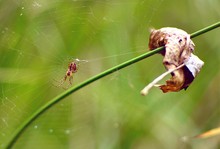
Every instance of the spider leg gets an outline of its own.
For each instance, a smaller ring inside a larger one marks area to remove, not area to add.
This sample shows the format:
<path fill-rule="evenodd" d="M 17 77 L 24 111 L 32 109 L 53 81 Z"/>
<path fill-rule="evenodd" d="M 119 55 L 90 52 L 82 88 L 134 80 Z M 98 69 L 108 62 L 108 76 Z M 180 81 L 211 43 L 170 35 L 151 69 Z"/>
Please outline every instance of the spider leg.
<path fill-rule="evenodd" d="M 69 81 L 70 85 L 72 85 L 73 77 L 74 76 L 70 76 Z"/>
<path fill-rule="evenodd" d="M 66 74 L 63 80 L 63 82 L 65 82 L 67 78 L 67 76 Z"/>
<path fill-rule="evenodd" d="M 61 85 L 63 85 L 66 80 L 68 76 L 66 74 L 63 80 Z M 66 90 L 70 87 L 69 86 L 67 87 L 62 86 L 63 89 Z M 70 76 L 69 80 L 70 82 L 70 78 L 71 78 Z"/>
<path fill-rule="evenodd" d="M 62 86 L 66 80 L 67 79 L 67 75 L 65 75 L 63 80 L 62 78 L 59 82 L 58 87 Z"/>

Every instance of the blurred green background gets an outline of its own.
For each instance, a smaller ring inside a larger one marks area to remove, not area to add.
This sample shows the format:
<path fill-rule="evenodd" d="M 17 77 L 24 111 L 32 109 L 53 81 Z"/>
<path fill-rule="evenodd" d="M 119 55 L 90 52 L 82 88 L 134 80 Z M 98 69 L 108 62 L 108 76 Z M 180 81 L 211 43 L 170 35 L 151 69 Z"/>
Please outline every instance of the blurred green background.
<path fill-rule="evenodd" d="M 212 24 L 220 20 L 220 0 L 184 0 L 180 1 L 170 0 L 55 0 L 0 0 L 0 6 L 0 97 L 0 147 L 4 148 L 7 141 L 11 139 L 12 133 L 34 112 L 65 89 L 59 86 L 59 81 L 63 79 L 69 62 L 75 58 L 83 59 L 89 62 L 80 65 L 78 73 L 74 74 L 73 86 L 96 74 L 141 54 L 148 50 L 149 28 L 159 28 L 169 26 L 183 29 L 190 33 Z M 45 113 L 34 121 L 18 139 L 13 148 L 18 149 L 37 149 L 41 148 L 54 149 L 66 148 L 81 149 L 187 149 L 212 149 L 220 148 L 220 137 L 218 136 L 207 139 L 191 139 L 190 137 L 219 126 L 220 122 L 220 65 L 220 44 L 219 39 L 220 29 L 216 29 L 193 39 L 196 46 L 195 53 L 206 63 L 198 76 L 187 90 L 176 93 L 170 93 L 164 94 L 157 88 L 152 89 L 146 97 L 140 96 L 140 90 L 165 70 L 162 64 L 162 56 L 156 55 L 135 64 L 108 76 L 76 92 L 52 107 Z M 61 86 L 68 86 L 68 81 Z"/>

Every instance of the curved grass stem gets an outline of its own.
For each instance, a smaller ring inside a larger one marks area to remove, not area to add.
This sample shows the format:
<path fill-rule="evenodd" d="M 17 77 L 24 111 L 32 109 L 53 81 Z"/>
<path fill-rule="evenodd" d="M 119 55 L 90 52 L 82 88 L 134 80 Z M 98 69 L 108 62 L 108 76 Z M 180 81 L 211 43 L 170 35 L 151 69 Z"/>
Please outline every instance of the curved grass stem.
<path fill-rule="evenodd" d="M 143 54 L 139 56 L 129 60 L 125 62 L 113 67 L 105 71 L 104 71 L 97 75 L 93 77 L 92 77 L 85 81 L 77 85 L 70 88 L 57 96 L 41 107 L 23 122 L 11 136 L 11 138 L 7 143 L 5 147 L 7 148 L 11 148 L 16 142 L 19 137 L 33 121 L 37 118 L 47 110 L 55 104 L 57 103 L 69 95 L 86 86 L 110 74 L 128 66 L 135 63 L 140 61 L 157 53 L 161 51 L 164 47 L 161 47 L 154 50 Z M 193 38 L 212 30 L 218 27 L 220 27 L 220 22 L 218 22 L 214 24 L 195 32 L 191 34 L 191 38 Z"/>

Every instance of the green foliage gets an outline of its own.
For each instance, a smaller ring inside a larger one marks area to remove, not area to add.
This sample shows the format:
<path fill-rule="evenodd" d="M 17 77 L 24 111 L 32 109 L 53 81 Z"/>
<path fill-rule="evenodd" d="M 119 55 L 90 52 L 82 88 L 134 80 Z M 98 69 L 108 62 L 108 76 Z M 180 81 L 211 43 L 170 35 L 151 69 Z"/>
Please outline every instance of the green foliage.
<path fill-rule="evenodd" d="M 147 45 L 150 27 L 174 26 L 185 30 L 190 33 L 213 23 L 218 18 L 219 10 L 214 8 L 219 5 L 217 1 L 210 2 L 182 1 L 177 6 L 175 1 L 154 1 L 150 0 L 144 1 L 133 0 L 128 2 L 120 1 L 72 1 L 68 0 L 62 1 L 34 1 L 1 1 L 0 6 L 2 12 L 0 16 L 1 22 L 0 49 L 0 83 L 1 87 L 0 118 L 0 145 L 3 149 L 14 135 L 29 122 L 30 118 L 44 108 L 45 104 L 56 101 L 54 97 L 61 96 L 68 92 L 57 86 L 57 81 L 61 80 L 64 76 L 70 59 L 75 58 L 85 59 L 90 62 L 79 66 L 79 72 L 73 75 L 75 85 L 109 68 L 139 55 L 136 51 L 147 49 Z M 219 44 L 219 29 L 194 39 L 196 46 L 196 54 L 205 61 L 205 65 L 198 77 L 187 90 L 176 93 L 164 94 L 155 89 L 146 97 L 140 96 L 140 90 L 156 76 L 164 71 L 161 55 L 155 56 L 119 71 L 75 92 L 49 109 L 29 125 L 15 143 L 13 148 L 133 148 L 177 148 L 181 147 L 190 148 L 218 148 L 219 141 L 214 138 L 207 140 L 189 140 L 185 142 L 180 139 L 185 136 L 192 136 L 219 125 L 219 95 L 218 91 L 219 69 L 219 54 L 218 50 Z M 209 10 L 209 13 L 204 13 L 204 10 Z"/>

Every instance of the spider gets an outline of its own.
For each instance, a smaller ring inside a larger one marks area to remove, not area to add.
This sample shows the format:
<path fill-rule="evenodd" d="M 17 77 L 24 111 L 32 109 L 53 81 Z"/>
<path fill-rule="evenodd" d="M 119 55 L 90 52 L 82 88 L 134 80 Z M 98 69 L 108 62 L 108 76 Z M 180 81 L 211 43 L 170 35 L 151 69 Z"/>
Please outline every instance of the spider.
<path fill-rule="evenodd" d="M 73 73 L 76 73 L 78 71 L 80 63 L 85 62 L 89 62 L 85 60 L 74 59 L 73 61 L 69 63 L 68 68 L 64 77 L 62 81 L 59 86 L 63 85 L 64 83 L 67 79 L 69 76 L 69 85 L 72 85 L 73 77 Z"/>
<path fill-rule="evenodd" d="M 72 85 L 73 75 L 74 72 L 75 74 L 78 70 L 79 63 L 79 59 L 75 59 L 77 60 L 71 62 L 70 64 L 69 62 L 68 69 L 66 72 L 65 76 L 64 77 L 64 81 L 63 79 L 64 83 L 69 76 L 69 81 L 70 85 Z"/>

